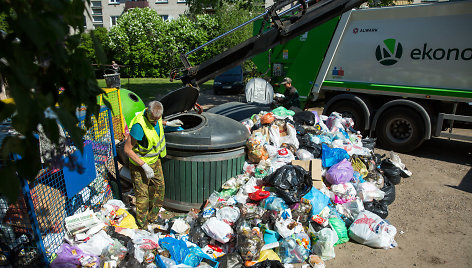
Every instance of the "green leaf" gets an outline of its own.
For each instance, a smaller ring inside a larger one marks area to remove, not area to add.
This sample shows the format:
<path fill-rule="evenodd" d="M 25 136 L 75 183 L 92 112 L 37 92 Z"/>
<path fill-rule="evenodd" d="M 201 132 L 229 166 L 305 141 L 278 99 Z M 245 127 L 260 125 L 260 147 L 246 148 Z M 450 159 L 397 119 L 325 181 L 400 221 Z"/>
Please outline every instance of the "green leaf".
<path fill-rule="evenodd" d="M 0 180 L 0 192 L 4 194 L 7 198 L 10 203 L 15 203 L 20 193 L 21 188 L 19 179 L 16 174 L 16 166 L 12 165 L 13 166 L 4 166 L 0 168 L 0 173 L 2 174 L 2 178 Z"/>

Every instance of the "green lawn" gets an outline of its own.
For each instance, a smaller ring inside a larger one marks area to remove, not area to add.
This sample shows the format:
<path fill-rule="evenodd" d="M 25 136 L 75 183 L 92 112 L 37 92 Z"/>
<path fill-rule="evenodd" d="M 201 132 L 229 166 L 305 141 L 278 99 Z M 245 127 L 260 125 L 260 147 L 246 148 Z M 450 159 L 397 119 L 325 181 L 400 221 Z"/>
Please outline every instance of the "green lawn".
<path fill-rule="evenodd" d="M 168 78 L 130 78 L 129 80 L 126 78 L 121 78 L 121 88 L 127 89 L 134 92 L 146 103 L 155 99 L 159 99 L 170 91 L 175 90 L 183 86 L 180 80 L 174 80 L 174 82 L 170 82 Z M 203 91 L 212 90 L 213 80 L 210 80 L 200 86 L 200 90 Z M 104 79 L 97 79 L 99 87 L 105 88 L 106 84 Z"/>

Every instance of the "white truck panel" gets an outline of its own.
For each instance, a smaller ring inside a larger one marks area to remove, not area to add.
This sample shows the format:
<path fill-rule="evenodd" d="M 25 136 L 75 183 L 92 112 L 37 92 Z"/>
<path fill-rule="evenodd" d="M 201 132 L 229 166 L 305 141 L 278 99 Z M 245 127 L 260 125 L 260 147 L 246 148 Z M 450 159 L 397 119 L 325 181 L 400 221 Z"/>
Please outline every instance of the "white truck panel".
<path fill-rule="evenodd" d="M 328 80 L 425 87 L 472 90 L 472 0 L 462 2 L 446 3 L 399 7 L 357 10 L 342 16 L 350 16 L 347 20 L 347 24 L 338 26 L 341 37 L 337 43 L 334 38 L 324 62 L 325 67 L 319 74 L 316 83 L 318 87 L 324 79 Z M 316 84 L 313 90 L 317 93 Z"/>

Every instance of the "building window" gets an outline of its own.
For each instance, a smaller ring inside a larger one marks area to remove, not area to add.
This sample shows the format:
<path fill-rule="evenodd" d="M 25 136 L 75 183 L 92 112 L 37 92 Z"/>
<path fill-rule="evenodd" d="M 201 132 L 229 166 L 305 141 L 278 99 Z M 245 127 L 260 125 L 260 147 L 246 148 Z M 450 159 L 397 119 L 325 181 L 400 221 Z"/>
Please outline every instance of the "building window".
<path fill-rule="evenodd" d="M 92 11 L 92 15 L 102 15 L 102 9 L 100 8 L 101 9 L 93 8 Z"/>
<path fill-rule="evenodd" d="M 93 23 L 103 23 L 103 17 L 101 16 L 92 16 Z"/>
<path fill-rule="evenodd" d="M 83 21 L 84 19 L 84 26 L 83 24 L 84 28 L 87 28 L 86 16 L 85 15 Z"/>
<path fill-rule="evenodd" d="M 109 0 L 109 4 L 120 4 L 120 0 Z"/>
<path fill-rule="evenodd" d="M 168 3 L 168 0 L 156 0 L 156 2 L 154 3 L 159 4 L 164 4 Z"/>
<path fill-rule="evenodd" d="M 168 15 L 160 15 L 163 20 L 166 21 L 170 18 L 169 17 Z"/>
<path fill-rule="evenodd" d="M 177 0 L 177 3 L 186 3 L 186 0 Z"/>
<path fill-rule="evenodd" d="M 91 1 L 91 7 L 93 8 L 97 7 L 101 7 L 102 6 L 101 1 Z"/>
<path fill-rule="evenodd" d="M 115 26 L 117 23 L 117 19 L 118 21 L 119 16 L 110 16 L 110 26 Z"/>
<path fill-rule="evenodd" d="M 99 28 L 103 28 L 103 24 L 93 24 L 95 29 Z"/>

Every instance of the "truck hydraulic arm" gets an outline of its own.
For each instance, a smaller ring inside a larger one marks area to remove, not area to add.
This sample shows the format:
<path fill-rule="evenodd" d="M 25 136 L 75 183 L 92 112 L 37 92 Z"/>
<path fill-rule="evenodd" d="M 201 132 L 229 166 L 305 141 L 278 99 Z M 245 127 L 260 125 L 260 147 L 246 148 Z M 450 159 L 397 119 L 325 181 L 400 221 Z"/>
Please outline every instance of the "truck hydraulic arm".
<path fill-rule="evenodd" d="M 240 44 L 196 66 L 191 66 L 187 58 L 188 55 L 220 38 L 221 36 L 186 54 L 180 55 L 184 66 L 183 73 L 180 78 L 185 85 L 189 84 L 197 86 L 211 79 L 229 69 L 240 64 L 245 60 L 286 42 L 323 23 L 365 2 L 365 0 L 322 0 L 312 4 L 303 0 L 283 0 L 276 3 L 264 13 L 250 21 L 230 31 L 231 32 L 257 19 L 263 17 L 268 21 L 272 22 L 272 27 L 265 31 L 262 28 L 259 35 L 254 36 Z M 301 11 L 287 18 L 283 15 L 292 11 Z M 279 13 L 277 12 L 289 6 L 289 9 Z M 171 74 L 172 77 L 177 74 Z"/>

